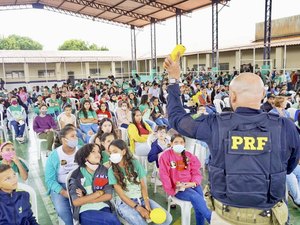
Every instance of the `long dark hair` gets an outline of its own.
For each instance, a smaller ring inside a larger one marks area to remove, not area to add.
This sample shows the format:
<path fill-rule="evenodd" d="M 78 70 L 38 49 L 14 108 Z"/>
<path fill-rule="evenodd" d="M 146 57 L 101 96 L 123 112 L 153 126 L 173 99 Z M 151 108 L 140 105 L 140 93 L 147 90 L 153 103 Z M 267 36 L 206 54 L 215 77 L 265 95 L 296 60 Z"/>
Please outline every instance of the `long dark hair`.
<path fill-rule="evenodd" d="M 99 126 L 98 131 L 94 139 L 94 142 L 98 137 L 99 141 L 100 139 L 104 132 L 103 132 L 101 128 L 104 123 L 108 121 L 109 122 L 110 122 L 112 126 L 112 130 L 111 133 L 112 133 L 116 136 L 117 136 L 114 124 L 113 123 L 109 118 L 104 118 L 99 122 Z"/>
<path fill-rule="evenodd" d="M 146 103 L 149 107 L 148 99 L 149 99 L 148 95 L 143 95 L 141 96 L 140 105 L 145 105 Z"/>
<path fill-rule="evenodd" d="M 81 106 L 81 108 L 79 112 L 80 114 L 82 112 L 85 118 L 87 119 L 88 117 L 88 113 L 84 106 L 84 105 L 87 101 L 90 105 L 90 107 L 89 111 L 94 111 L 92 108 L 91 102 L 88 100 L 84 100 Z"/>
<path fill-rule="evenodd" d="M 120 139 L 115 139 L 117 140 L 113 140 L 109 146 L 114 146 L 122 150 L 126 150 L 126 154 L 123 157 L 124 166 L 125 172 L 126 177 L 129 182 L 133 182 L 135 184 L 140 184 L 140 182 L 136 179 L 138 178 L 138 174 L 135 170 L 133 163 L 134 158 L 132 154 L 130 152 L 128 148 L 126 143 L 122 140 Z M 121 187 L 124 191 L 128 191 L 124 174 L 123 173 L 120 166 L 117 164 L 112 163 L 112 169 L 116 178 L 117 182 Z"/>
<path fill-rule="evenodd" d="M 99 149 L 99 153 L 101 154 L 100 146 L 96 144 L 90 143 L 88 144 L 87 144 L 82 147 L 76 152 L 74 161 L 78 164 L 79 167 L 86 167 L 85 162 L 86 164 L 86 159 L 90 154 L 93 150 L 93 149 L 96 145 Z"/>
<path fill-rule="evenodd" d="M 112 133 L 103 133 L 99 139 L 100 139 L 101 146 L 99 147 L 101 147 L 101 151 L 104 151 L 105 149 L 105 148 L 102 144 L 102 142 L 105 142 L 107 138 L 108 137 L 112 135 L 114 137 L 114 141 L 115 140 L 118 138 L 116 134 Z"/>
<path fill-rule="evenodd" d="M 188 161 L 187 161 L 188 159 L 185 153 L 185 150 L 181 152 L 181 156 L 182 156 L 185 167 L 186 170 L 188 166 Z M 183 136 L 179 134 L 175 134 L 173 135 L 172 135 L 171 140 L 172 144 L 173 142 L 176 138 L 182 138 L 184 141 L 185 143 L 185 139 L 184 136 Z"/>
<path fill-rule="evenodd" d="M 76 127 L 72 124 L 68 124 L 62 129 L 61 129 L 58 135 L 56 135 L 53 145 L 54 145 L 54 149 L 62 145 L 62 138 L 65 138 L 67 134 L 71 131 L 76 130 Z"/>
<path fill-rule="evenodd" d="M 135 94 L 134 93 L 129 93 L 129 98 L 130 102 L 133 102 L 134 103 L 134 107 L 137 107 L 138 105 L 138 100 Z M 135 97 L 132 99 L 130 97 L 131 94 Z"/>
<path fill-rule="evenodd" d="M 132 108 L 132 123 L 137 127 L 139 135 L 141 135 L 139 129 L 138 128 L 137 121 L 136 123 L 135 118 L 136 112 L 141 112 L 138 108 L 134 108 L 133 110 Z M 142 118 L 141 122 L 141 126 L 145 129 L 147 130 L 145 123 Z"/>

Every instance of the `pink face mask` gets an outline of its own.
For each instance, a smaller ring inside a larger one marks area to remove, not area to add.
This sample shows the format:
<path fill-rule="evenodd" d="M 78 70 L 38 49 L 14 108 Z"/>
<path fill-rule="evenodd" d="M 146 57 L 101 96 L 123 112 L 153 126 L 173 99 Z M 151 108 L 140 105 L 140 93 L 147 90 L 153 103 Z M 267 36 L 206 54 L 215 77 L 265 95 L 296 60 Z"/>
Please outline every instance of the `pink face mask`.
<path fill-rule="evenodd" d="M 8 152 L 3 152 L 2 154 L 2 158 L 5 160 L 10 162 L 15 157 L 16 153 L 15 151 L 10 151 Z"/>

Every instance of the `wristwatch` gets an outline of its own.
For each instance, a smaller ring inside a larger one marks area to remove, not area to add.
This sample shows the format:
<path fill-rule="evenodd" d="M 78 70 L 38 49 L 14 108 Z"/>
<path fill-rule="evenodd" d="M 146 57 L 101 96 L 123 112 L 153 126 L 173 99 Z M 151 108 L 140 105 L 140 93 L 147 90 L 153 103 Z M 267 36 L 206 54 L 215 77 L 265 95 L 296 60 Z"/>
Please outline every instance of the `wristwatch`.
<path fill-rule="evenodd" d="M 169 84 L 179 84 L 181 81 L 181 79 L 170 78 L 169 80 Z"/>

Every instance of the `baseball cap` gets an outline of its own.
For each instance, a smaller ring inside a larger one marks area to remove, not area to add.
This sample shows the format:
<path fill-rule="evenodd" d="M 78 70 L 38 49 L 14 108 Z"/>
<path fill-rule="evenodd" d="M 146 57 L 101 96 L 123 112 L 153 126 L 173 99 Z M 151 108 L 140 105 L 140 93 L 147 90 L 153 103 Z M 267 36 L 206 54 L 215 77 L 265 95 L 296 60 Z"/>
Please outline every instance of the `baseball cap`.
<path fill-rule="evenodd" d="M 275 95 L 272 93 L 268 93 L 267 95 L 267 99 L 271 98 L 275 98 Z"/>

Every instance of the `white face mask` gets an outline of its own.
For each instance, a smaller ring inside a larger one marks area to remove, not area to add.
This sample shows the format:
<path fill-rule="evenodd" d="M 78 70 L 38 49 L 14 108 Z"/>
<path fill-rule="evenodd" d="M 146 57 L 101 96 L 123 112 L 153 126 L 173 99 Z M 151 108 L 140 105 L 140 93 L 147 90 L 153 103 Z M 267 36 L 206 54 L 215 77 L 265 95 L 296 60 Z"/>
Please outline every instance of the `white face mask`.
<path fill-rule="evenodd" d="M 85 164 L 87 167 L 93 171 L 96 171 L 97 167 L 98 169 L 99 164 L 92 164 L 88 161 L 86 161 Z"/>
<path fill-rule="evenodd" d="M 180 153 L 184 151 L 185 149 L 186 148 L 182 145 L 175 145 L 171 148 L 177 153 Z"/>
<path fill-rule="evenodd" d="M 125 106 L 126 107 L 122 106 L 121 109 L 125 111 L 127 110 L 127 107 Z"/>
<path fill-rule="evenodd" d="M 121 163 L 122 157 L 121 153 L 114 153 L 110 155 L 110 161 L 115 164 L 118 164 L 120 161 Z"/>

